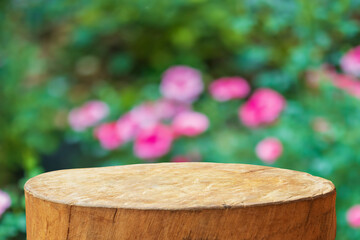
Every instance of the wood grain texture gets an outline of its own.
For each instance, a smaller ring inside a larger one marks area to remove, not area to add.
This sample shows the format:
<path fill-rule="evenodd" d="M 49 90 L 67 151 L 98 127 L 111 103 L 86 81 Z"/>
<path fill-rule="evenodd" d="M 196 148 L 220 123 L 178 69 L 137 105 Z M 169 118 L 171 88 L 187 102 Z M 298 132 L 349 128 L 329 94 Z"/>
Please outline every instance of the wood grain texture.
<path fill-rule="evenodd" d="M 25 187 L 28 240 L 100 240 L 135 239 L 182 239 L 194 240 L 207 239 L 211 240 L 220 239 L 228 240 L 237 239 L 287 239 L 298 240 L 316 239 L 335 240 L 336 228 L 335 201 L 336 194 L 335 187 L 330 181 L 301 172 L 261 166 L 236 164 L 200 163 L 162 163 L 100 168 L 64 170 L 46 173 L 31 179 L 26 183 Z"/>

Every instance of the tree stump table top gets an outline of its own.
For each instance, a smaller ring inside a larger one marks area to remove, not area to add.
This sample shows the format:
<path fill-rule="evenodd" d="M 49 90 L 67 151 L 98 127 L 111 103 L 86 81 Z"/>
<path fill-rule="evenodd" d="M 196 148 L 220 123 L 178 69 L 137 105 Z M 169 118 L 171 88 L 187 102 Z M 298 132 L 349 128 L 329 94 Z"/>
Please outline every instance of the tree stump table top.
<path fill-rule="evenodd" d="M 27 240 L 122 240 L 135 239 L 158 240 L 252 240 L 256 239 L 271 240 L 334 240 L 336 235 L 335 188 L 330 181 L 301 172 L 269 167 L 237 164 L 203 163 L 158 163 L 99 168 L 63 170 L 42 174 L 29 180 L 25 186 L 27 233 Z"/>
<path fill-rule="evenodd" d="M 302 172 L 262 166 L 238 164 L 200 163 L 162 163 L 160 164 L 142 164 L 111 167 L 84 169 L 61 170 L 42 174 L 29 180 L 25 186 L 25 191 L 34 197 L 47 201 L 61 204 L 78 206 L 149 210 L 171 210 L 204 209 L 239 208 L 252 206 L 267 205 L 317 198 L 334 192 L 335 188 L 331 181 Z"/>

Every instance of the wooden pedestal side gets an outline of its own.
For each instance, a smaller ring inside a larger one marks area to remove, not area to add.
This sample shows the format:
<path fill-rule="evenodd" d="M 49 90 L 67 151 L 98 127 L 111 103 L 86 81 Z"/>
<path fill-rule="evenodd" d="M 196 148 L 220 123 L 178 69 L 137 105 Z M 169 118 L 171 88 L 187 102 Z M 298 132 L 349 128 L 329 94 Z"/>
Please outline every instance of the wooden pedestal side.
<path fill-rule="evenodd" d="M 335 240 L 336 227 L 335 200 L 336 196 L 335 187 L 330 181 L 301 172 L 261 166 L 234 164 L 200 163 L 162 163 L 100 168 L 64 170 L 46 173 L 31 179 L 25 184 L 27 224 L 27 240 L 118 240 L 122 239 L 157 240 L 263 240 L 267 239 L 290 240 Z"/>

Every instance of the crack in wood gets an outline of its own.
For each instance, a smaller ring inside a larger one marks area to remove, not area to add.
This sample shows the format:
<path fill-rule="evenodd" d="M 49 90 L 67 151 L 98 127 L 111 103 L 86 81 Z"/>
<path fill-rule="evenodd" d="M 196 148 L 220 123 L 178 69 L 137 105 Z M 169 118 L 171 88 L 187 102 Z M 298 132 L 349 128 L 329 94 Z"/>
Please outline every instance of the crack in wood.
<path fill-rule="evenodd" d="M 118 211 L 118 209 L 116 209 L 113 216 L 112 222 L 115 223 L 116 216 Z"/>
<path fill-rule="evenodd" d="M 242 173 L 245 174 L 252 173 L 266 170 L 270 170 L 267 168 L 262 168 L 260 169 L 249 170 L 249 171 Z"/>
<path fill-rule="evenodd" d="M 66 240 L 69 240 L 70 230 L 71 224 L 71 220 L 72 206 L 74 205 L 70 205 L 69 210 L 69 215 L 68 226 Z"/>

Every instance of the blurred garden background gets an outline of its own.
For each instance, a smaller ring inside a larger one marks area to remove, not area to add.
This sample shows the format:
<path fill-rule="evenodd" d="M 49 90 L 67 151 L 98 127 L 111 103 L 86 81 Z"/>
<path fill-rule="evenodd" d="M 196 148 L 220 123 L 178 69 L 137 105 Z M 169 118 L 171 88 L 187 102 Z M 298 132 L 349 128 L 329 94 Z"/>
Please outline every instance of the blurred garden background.
<path fill-rule="evenodd" d="M 171 1 L 119 0 L 78 1 L 62 0 L 1 0 L 0 5 L 0 239 L 26 239 L 23 186 L 29 178 L 46 171 L 62 169 L 154 162 L 198 161 L 265 165 L 302 171 L 332 180 L 337 187 L 337 240 L 360 239 L 360 46 L 360 0 L 319 1 L 253 0 L 236 1 L 232 0 L 175 0 Z"/>

